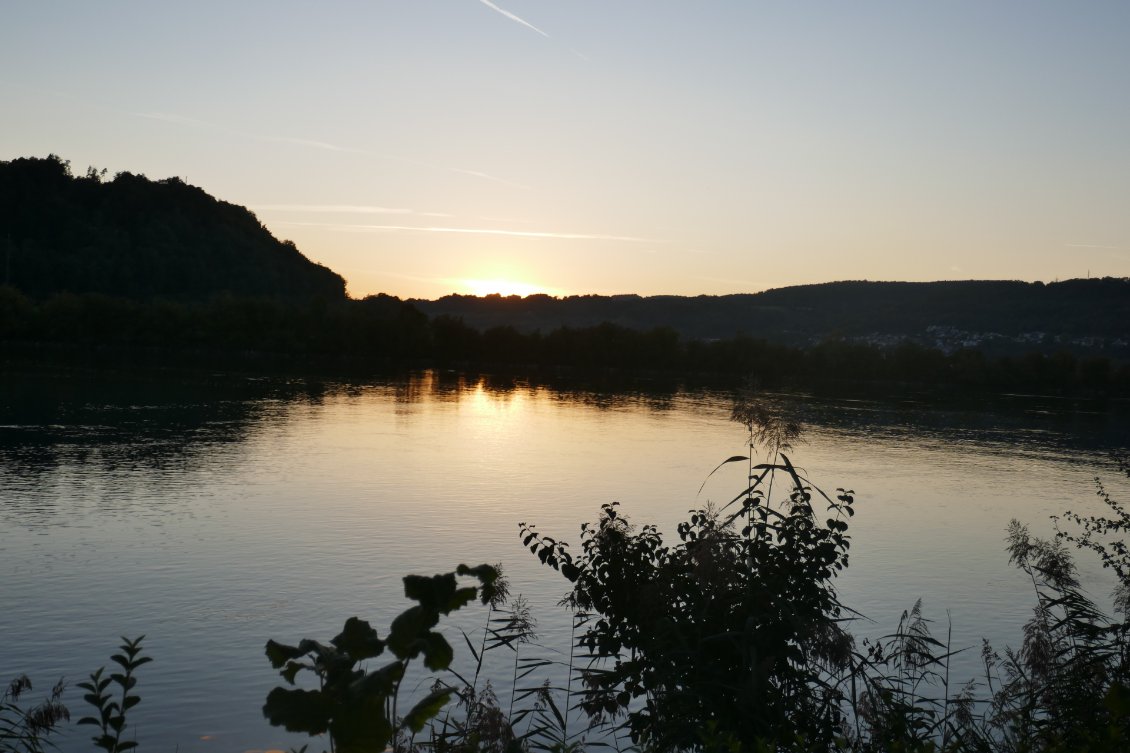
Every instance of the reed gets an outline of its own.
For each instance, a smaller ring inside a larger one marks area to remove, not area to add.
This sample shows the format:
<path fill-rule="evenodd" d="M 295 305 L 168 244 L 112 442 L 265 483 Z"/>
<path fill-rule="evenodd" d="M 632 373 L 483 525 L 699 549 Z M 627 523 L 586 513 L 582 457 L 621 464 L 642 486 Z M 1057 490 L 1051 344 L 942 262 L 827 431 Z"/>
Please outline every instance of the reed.
<path fill-rule="evenodd" d="M 33 689 L 32 681 L 27 675 L 21 674 L 11 680 L 0 697 L 0 753 L 42 753 L 49 748 L 54 747 L 49 738 L 61 723 L 70 719 L 69 711 L 61 699 L 65 689 L 65 682 L 61 679 L 43 700 L 25 709 L 20 700 Z"/>

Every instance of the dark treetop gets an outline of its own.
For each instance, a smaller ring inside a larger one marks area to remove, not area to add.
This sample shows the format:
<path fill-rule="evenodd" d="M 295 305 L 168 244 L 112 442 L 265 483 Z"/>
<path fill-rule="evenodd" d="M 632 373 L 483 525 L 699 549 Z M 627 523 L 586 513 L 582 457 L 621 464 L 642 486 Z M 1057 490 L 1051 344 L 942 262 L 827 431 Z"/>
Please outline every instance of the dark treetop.
<path fill-rule="evenodd" d="M 290 241 L 278 241 L 248 209 L 218 200 L 176 177 L 155 181 L 123 171 L 108 181 L 93 167 L 82 177 L 72 176 L 68 163 L 53 155 L 46 158 L 23 158 L 0 163 L 0 284 L 8 284 L 36 299 L 59 293 L 95 293 L 131 299 L 207 300 L 221 294 L 282 299 L 343 299 L 346 281 L 332 270 L 308 260 Z"/>

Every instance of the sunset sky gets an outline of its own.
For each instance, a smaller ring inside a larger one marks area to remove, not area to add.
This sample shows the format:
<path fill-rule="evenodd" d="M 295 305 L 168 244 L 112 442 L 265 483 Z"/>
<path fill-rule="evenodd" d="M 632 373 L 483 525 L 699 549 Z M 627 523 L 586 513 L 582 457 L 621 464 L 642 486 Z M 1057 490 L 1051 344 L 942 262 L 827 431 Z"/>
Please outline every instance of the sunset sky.
<path fill-rule="evenodd" d="M 87 166 L 184 179 L 222 199 L 249 207 L 272 232 L 347 278 L 350 293 L 434 298 L 451 292 L 721 294 L 832 280 L 1052 279 L 1087 276 L 1130 276 L 1130 1 L 985 0 L 934 2 L 667 2 L 663 0 L 370 0 L 366 2 L 2 0 L 0 9 L 0 160 L 57 153 L 81 173 Z"/>

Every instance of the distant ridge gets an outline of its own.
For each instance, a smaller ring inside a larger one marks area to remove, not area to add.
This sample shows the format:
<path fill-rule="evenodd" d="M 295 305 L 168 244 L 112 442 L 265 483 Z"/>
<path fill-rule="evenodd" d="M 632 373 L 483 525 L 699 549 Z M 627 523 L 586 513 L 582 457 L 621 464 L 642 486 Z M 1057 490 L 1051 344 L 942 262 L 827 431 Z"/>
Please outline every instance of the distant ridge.
<path fill-rule="evenodd" d="M 950 352 L 967 346 L 993 352 L 1057 351 L 1101 352 L 1122 357 L 1130 354 L 1130 280 L 1124 278 L 1072 279 L 1053 283 L 1004 281 L 908 282 L 845 281 L 773 289 L 759 293 L 696 297 L 627 295 L 552 297 L 544 295 L 500 297 L 447 296 L 434 301 L 414 300 L 409 301 L 429 316 L 451 315 L 480 330 L 509 325 L 523 332 L 551 331 L 559 327 L 586 327 L 608 322 L 639 331 L 667 327 L 685 337 L 704 340 L 723 339 L 744 335 L 805 348 L 830 338 L 886 346 L 909 340 Z"/>
<path fill-rule="evenodd" d="M 72 176 L 68 163 L 53 155 L 46 158 L 23 158 L 0 163 L 0 284 L 8 284 L 35 299 L 59 293 L 93 293 L 140 300 L 165 299 L 181 301 L 209 300 L 220 295 L 285 299 L 345 299 L 345 282 L 340 275 L 304 257 L 292 243 L 276 240 L 248 209 L 219 200 L 175 177 L 155 181 L 123 171 L 107 181 L 93 168 L 84 176 Z"/>

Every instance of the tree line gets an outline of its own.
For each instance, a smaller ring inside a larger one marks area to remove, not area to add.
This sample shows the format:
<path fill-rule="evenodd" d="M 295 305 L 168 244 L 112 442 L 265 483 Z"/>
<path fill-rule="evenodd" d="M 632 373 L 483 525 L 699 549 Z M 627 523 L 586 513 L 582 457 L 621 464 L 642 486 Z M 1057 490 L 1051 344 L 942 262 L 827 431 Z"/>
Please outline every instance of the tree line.
<path fill-rule="evenodd" d="M 547 330 L 562 326 L 591 326 L 607 321 L 640 330 L 669 325 L 685 336 L 703 340 L 747 334 L 785 343 L 816 342 L 827 337 L 862 338 L 877 336 L 912 337 L 926 344 L 934 330 L 998 334 L 992 346 L 1003 352 L 1014 338 L 1022 337 L 1045 350 L 1057 348 L 1056 340 L 1091 339 L 1126 340 L 1125 321 L 1130 320 L 1130 279 L 1094 278 L 1045 283 L 1000 280 L 919 282 L 844 281 L 773 289 L 758 293 L 695 297 L 619 295 L 609 296 L 477 296 L 449 295 L 434 301 L 411 301 L 427 314 L 457 316 L 480 329 L 513 324 L 526 331 Z M 1117 347 L 1126 353 L 1126 342 Z"/>
<path fill-rule="evenodd" d="M 90 349 L 198 355 L 233 364 L 269 356 L 279 363 L 314 369 L 368 368 L 375 364 L 414 365 L 508 371 L 557 370 L 704 377 L 736 381 L 752 378 L 763 386 L 776 388 L 843 382 L 904 382 L 980 389 L 1130 394 L 1130 365 L 1101 357 L 1079 357 L 1067 352 L 991 357 L 973 349 L 947 353 L 906 341 L 892 349 L 831 338 L 813 346 L 787 345 L 744 335 L 709 341 L 686 338 L 670 327 L 639 331 L 612 323 L 529 332 L 505 325 L 481 331 L 452 316 L 428 317 L 410 303 L 385 295 L 354 299 L 290 301 L 221 295 L 204 302 L 126 299 L 98 294 L 59 294 L 37 300 L 9 286 L 0 286 L 0 340 L 13 344 L 50 344 L 77 353 Z"/>

